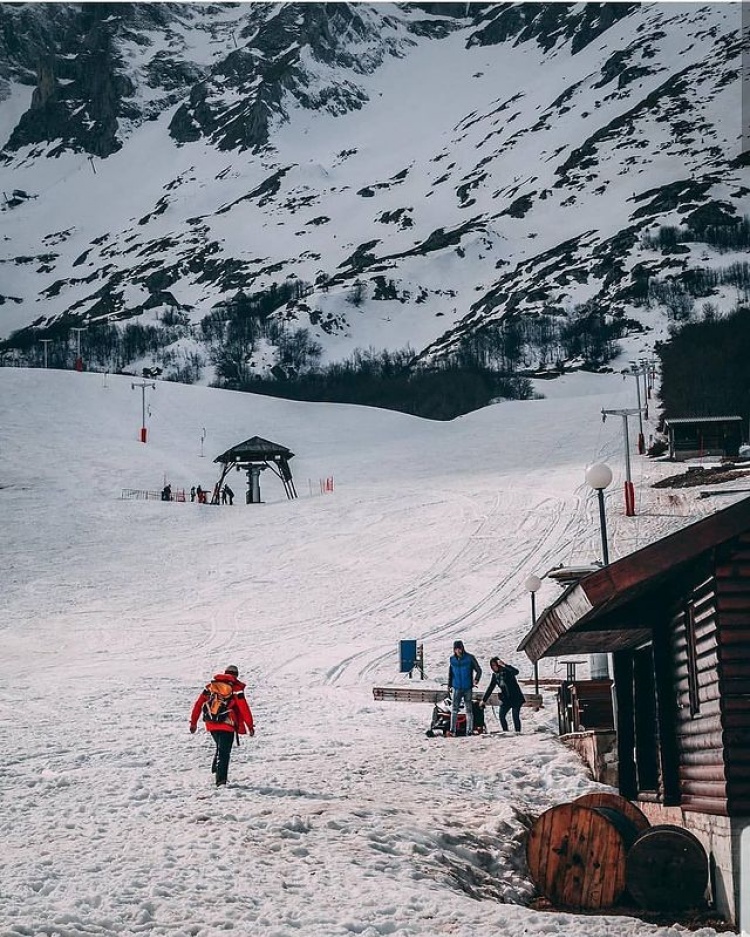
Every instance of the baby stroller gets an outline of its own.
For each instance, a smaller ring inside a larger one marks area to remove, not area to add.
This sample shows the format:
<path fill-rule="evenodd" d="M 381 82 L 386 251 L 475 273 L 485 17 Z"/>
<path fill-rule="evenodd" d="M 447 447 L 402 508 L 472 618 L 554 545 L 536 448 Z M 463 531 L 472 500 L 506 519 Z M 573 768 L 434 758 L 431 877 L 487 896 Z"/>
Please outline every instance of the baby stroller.
<path fill-rule="evenodd" d="M 427 737 L 445 736 L 450 729 L 451 707 L 451 700 L 449 696 L 434 705 L 431 724 L 426 733 Z M 473 711 L 473 734 L 482 734 L 486 733 L 484 710 L 475 700 L 472 705 Z M 458 712 L 455 736 L 466 736 L 466 712 L 462 709 Z"/>

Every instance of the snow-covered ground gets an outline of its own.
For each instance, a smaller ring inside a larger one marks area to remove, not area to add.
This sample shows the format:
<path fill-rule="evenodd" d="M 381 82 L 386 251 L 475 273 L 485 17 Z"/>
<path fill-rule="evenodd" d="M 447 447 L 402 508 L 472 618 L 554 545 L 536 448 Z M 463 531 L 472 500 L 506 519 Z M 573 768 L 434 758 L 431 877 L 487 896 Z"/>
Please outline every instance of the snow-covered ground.
<path fill-rule="evenodd" d="M 688 491 L 672 498 L 647 486 L 675 468 L 633 456 L 639 514 L 628 520 L 622 513 L 623 452 L 621 420 L 601 421 L 600 409 L 633 405 L 634 387 L 620 376 L 573 375 L 543 387 L 548 399 L 499 404 L 446 424 L 374 409 L 297 403 L 162 382 L 147 391 L 149 443 L 140 444 L 141 393 L 128 378 L 55 371 L 0 369 L 0 516 L 3 577 L 0 670 L 0 931 L 5 937 L 240 934 L 247 937 L 513 934 L 674 935 L 676 931 L 624 917 L 544 913 L 524 907 L 534 893 L 524 863 L 524 834 L 531 816 L 594 787 L 574 755 L 557 741 L 553 698 L 540 713 L 526 715 L 523 735 L 503 737 L 493 715 L 486 738 L 426 739 L 431 706 L 374 702 L 372 686 L 409 683 L 398 671 L 398 640 L 413 637 L 424 643 L 428 686 L 445 680 L 453 639 L 462 638 L 484 667 L 495 652 L 531 674 L 530 663 L 515 650 L 530 621 L 524 578 L 559 564 L 596 560 L 600 551 L 597 503 L 583 483 L 586 464 L 607 459 L 616 475 L 606 500 L 614 559 L 718 506 Z M 242 504 L 243 475 L 231 478 L 238 499 L 232 508 L 120 499 L 122 488 L 211 487 L 218 476 L 212 457 L 256 433 L 290 447 L 299 500 L 288 502 L 270 471 L 261 476 L 264 505 Z M 208 677 L 232 662 L 246 681 L 258 732 L 233 753 L 228 789 L 212 788 L 210 737 L 188 734 L 189 709 Z M 539 596 L 540 608 L 559 593 L 547 580 Z M 335 478 L 334 493 L 320 494 L 320 479 Z"/>

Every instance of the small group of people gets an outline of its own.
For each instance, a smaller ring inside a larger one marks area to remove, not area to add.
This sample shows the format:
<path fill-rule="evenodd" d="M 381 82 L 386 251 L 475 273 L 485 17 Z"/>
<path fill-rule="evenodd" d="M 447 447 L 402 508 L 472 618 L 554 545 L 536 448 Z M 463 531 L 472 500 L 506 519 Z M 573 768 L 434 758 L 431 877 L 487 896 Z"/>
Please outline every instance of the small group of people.
<path fill-rule="evenodd" d="M 214 488 L 212 496 L 212 503 L 217 503 L 233 505 L 234 493 L 232 489 L 226 484 L 220 488 L 218 484 Z M 190 501 L 202 504 L 208 503 L 208 491 L 199 486 L 192 486 L 190 490 Z"/>
<path fill-rule="evenodd" d="M 214 750 L 211 768 L 217 788 L 227 784 L 230 758 L 235 739 L 238 745 L 241 735 L 255 736 L 253 715 L 245 695 L 246 684 L 239 679 L 239 668 L 235 665 L 229 665 L 206 684 L 193 704 L 189 721 L 189 732 L 195 733 L 201 717 L 214 742 Z M 459 712 L 463 704 L 466 714 L 466 736 L 474 733 L 473 692 L 482 678 L 482 670 L 475 656 L 467 652 L 462 640 L 455 640 L 449 666 L 448 685 L 451 696 L 450 728 L 446 735 L 454 736 Z M 496 689 L 500 700 L 499 718 L 503 731 L 508 731 L 507 715 L 511 712 L 514 729 L 517 733 L 521 731 L 520 711 L 525 699 L 517 681 L 518 670 L 494 655 L 489 661 L 492 677 L 479 705 L 483 709 Z"/>
<path fill-rule="evenodd" d="M 466 714 L 466 736 L 474 734 L 473 694 L 474 688 L 478 686 L 482 676 L 482 670 L 475 656 L 467 652 L 462 640 L 455 640 L 449 664 L 448 687 L 451 694 L 451 715 L 448 735 L 455 735 L 458 716 L 462 704 Z M 507 715 L 511 712 L 514 731 L 521 732 L 520 710 L 526 700 L 517 680 L 519 670 L 496 656 L 492 656 L 489 663 L 493 675 L 479 705 L 481 709 L 485 707 L 493 692 L 497 689 L 500 704 L 499 711 L 499 720 L 503 731 L 508 731 Z"/>

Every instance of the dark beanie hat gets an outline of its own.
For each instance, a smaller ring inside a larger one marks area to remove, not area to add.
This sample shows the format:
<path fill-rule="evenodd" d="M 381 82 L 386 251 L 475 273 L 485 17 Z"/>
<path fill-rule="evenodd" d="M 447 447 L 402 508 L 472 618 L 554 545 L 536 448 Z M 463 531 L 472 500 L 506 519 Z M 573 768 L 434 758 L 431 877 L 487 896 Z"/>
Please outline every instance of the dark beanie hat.
<path fill-rule="evenodd" d="M 239 671 L 237 665 L 231 665 L 226 667 L 224 672 L 235 676 L 239 676 Z"/>
<path fill-rule="evenodd" d="M 464 645 L 462 641 L 460 640 L 456 640 L 453 645 L 454 649 L 459 649 L 464 650 Z"/>

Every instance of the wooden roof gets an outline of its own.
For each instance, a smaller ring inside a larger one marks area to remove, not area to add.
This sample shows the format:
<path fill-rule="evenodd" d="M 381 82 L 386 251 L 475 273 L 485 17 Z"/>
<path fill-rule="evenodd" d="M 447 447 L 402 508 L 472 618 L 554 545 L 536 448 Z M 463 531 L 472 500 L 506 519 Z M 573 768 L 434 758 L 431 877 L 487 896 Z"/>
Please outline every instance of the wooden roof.
<path fill-rule="evenodd" d="M 288 448 L 257 436 L 253 436 L 228 450 L 215 458 L 214 462 L 224 464 L 238 462 L 244 462 L 248 463 L 270 461 L 287 461 L 295 456 Z"/>
<path fill-rule="evenodd" d="M 544 610 L 519 646 L 533 662 L 542 657 L 571 653 L 605 653 L 635 646 L 650 637 L 648 612 L 653 606 L 654 593 L 680 577 L 689 566 L 708 554 L 711 550 L 750 529 L 750 497 L 734 504 L 651 544 L 595 572 L 569 587 L 555 602 Z"/>
<path fill-rule="evenodd" d="M 744 417 L 737 415 L 727 415 L 725 416 L 704 416 L 684 417 L 665 419 L 666 426 L 672 425 L 676 425 L 702 423 L 742 422 Z"/>

